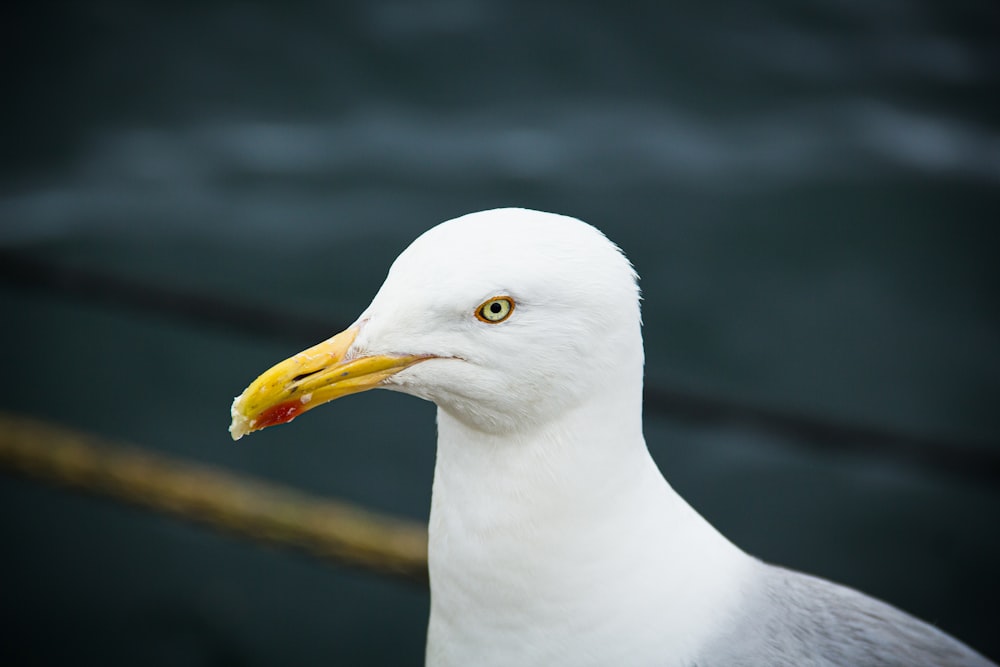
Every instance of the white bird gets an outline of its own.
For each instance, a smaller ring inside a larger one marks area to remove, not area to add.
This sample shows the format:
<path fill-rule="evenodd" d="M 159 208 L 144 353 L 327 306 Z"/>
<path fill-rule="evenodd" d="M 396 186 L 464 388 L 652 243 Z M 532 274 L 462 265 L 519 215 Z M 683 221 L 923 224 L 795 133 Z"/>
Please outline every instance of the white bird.
<path fill-rule="evenodd" d="M 637 277 L 621 251 L 595 228 L 569 217 L 521 209 L 497 209 L 463 216 L 429 229 L 398 257 L 370 306 L 348 330 L 266 371 L 233 402 L 233 438 L 281 422 L 337 397 L 378 387 L 414 394 L 437 404 L 438 439 L 429 530 L 431 606 L 425 662 L 430 666 L 510 665 L 931 667 L 987 666 L 993 663 L 941 631 L 889 605 L 830 582 L 763 563 L 731 544 L 670 487 L 647 450 L 642 431 L 643 350 Z"/>

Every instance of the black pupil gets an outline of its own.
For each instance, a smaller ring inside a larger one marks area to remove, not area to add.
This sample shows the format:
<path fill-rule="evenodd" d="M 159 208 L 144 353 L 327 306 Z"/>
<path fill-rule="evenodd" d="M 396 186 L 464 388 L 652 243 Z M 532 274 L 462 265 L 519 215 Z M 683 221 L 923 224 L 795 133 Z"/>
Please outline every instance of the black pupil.
<path fill-rule="evenodd" d="M 500 303 L 499 302 L 495 302 L 490 305 L 490 311 L 495 314 L 497 314 L 501 312 L 502 307 Z"/>

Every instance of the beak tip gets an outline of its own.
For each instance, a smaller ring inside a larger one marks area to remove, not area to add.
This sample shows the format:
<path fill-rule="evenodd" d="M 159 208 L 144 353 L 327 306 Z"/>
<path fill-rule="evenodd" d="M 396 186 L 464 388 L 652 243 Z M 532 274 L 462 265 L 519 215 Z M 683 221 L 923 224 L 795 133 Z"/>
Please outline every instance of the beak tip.
<path fill-rule="evenodd" d="M 234 418 L 228 429 L 231 436 L 234 441 L 237 441 L 246 435 L 256 430 L 254 420 L 247 420 L 241 416 L 238 418 Z"/>
<path fill-rule="evenodd" d="M 241 401 L 243 394 L 234 398 L 231 408 L 231 423 L 229 427 L 229 431 L 233 440 L 237 441 L 245 435 L 254 430 L 254 420 L 249 420 L 243 413 L 240 408 Z"/>

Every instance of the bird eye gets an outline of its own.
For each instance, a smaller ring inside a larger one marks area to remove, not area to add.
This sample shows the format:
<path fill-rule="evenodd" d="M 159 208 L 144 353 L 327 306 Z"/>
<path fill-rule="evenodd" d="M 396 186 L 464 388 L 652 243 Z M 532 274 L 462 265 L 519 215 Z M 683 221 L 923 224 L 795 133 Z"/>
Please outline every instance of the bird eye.
<path fill-rule="evenodd" d="M 478 319 L 484 322 L 494 324 L 499 323 L 507 319 L 513 311 L 515 303 L 511 297 L 504 296 L 490 298 L 478 307 L 475 314 Z"/>

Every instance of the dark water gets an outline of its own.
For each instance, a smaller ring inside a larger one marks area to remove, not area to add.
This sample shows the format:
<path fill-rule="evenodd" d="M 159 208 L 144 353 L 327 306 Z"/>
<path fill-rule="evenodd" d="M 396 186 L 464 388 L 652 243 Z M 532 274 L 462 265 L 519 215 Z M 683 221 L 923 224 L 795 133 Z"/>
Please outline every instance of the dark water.
<path fill-rule="evenodd" d="M 813 2 L 530 3 L 526 2 L 188 3 L 92 2 L 53 7 L 21 2 L 2 21 L 5 80 L 0 171 L 0 244 L 30 256 L 157 284 L 351 321 L 375 292 L 391 259 L 417 234 L 444 218 L 499 205 L 521 205 L 575 215 L 597 225 L 626 250 L 642 276 L 649 381 L 995 449 L 1000 441 L 1000 325 L 996 305 L 1000 156 L 998 11 L 991 2 Z M 420 664 L 428 598 L 415 588 L 230 540 L 174 521 L 4 476 L 0 480 L 0 652 L 20 664 L 191 665 Z M 0 406 L 415 518 L 426 518 L 433 461 L 433 408 L 415 400 L 376 391 L 232 446 L 226 431 L 229 401 L 254 375 L 298 345 L 43 295 L 0 282 Z M 670 481 L 729 537 L 756 555 L 850 583 L 937 623 L 997 658 L 999 654 L 1000 491 L 995 484 L 860 450 L 841 455 L 736 424 L 691 423 L 651 416 L 646 438 Z"/>

